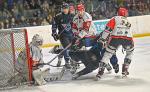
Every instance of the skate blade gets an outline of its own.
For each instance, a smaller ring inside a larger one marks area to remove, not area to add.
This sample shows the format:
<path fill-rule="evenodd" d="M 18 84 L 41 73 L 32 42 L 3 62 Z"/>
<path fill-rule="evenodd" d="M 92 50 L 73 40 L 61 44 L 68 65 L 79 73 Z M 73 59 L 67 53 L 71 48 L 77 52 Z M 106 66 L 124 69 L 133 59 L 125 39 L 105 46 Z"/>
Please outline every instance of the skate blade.
<path fill-rule="evenodd" d="M 77 78 L 73 77 L 72 76 L 72 80 L 77 80 L 78 76 Z"/>
<path fill-rule="evenodd" d="M 115 79 L 122 79 L 122 75 L 120 75 L 116 74 L 115 77 Z"/>
<path fill-rule="evenodd" d="M 125 78 L 127 78 L 127 75 L 122 75 L 123 80 Z"/>
<path fill-rule="evenodd" d="M 102 78 L 100 77 L 96 77 L 98 76 L 94 77 L 94 81 L 98 81 Z"/>

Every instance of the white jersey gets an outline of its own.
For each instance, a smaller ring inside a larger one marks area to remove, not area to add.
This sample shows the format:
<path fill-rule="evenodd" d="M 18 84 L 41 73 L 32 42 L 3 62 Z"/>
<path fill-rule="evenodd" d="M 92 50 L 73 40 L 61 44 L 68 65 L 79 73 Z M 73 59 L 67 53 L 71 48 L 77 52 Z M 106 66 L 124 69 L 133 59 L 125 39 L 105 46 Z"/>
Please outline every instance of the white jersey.
<path fill-rule="evenodd" d="M 30 57 L 31 57 L 33 61 L 39 61 L 40 63 L 44 63 L 43 58 L 42 49 L 36 46 L 35 46 L 31 43 L 29 44 L 30 50 Z M 18 69 L 25 69 L 26 66 L 24 65 L 27 65 L 27 61 L 26 54 L 25 50 L 24 50 L 20 52 L 17 59 L 16 65 Z"/>
<path fill-rule="evenodd" d="M 121 36 L 132 37 L 132 34 L 130 29 L 131 25 L 127 18 L 122 16 L 117 16 L 113 18 L 115 19 L 115 25 L 111 35 L 114 36 Z"/>
<path fill-rule="evenodd" d="M 30 47 L 30 54 L 31 56 L 33 61 L 39 61 L 39 63 L 45 63 L 43 62 L 43 58 L 42 49 L 40 47 L 36 46 L 34 46 L 31 42 Z"/>
<path fill-rule="evenodd" d="M 92 21 L 92 19 L 91 15 L 90 15 L 86 12 L 85 11 L 83 15 L 81 19 L 78 14 L 74 16 L 76 17 L 73 18 L 73 28 L 72 26 L 73 32 L 74 34 L 78 34 L 78 36 L 80 36 L 82 38 L 88 36 L 92 36 L 96 34 L 96 29 Z M 89 21 L 89 25 L 88 23 Z"/>
<path fill-rule="evenodd" d="M 132 38 L 132 33 L 130 29 L 131 25 L 127 18 L 122 16 L 116 16 L 111 19 L 110 20 L 106 25 L 106 27 L 104 31 L 102 33 L 101 39 L 102 38 L 106 40 L 107 40 L 110 34 L 111 38 L 118 38 L 127 39 Z"/>

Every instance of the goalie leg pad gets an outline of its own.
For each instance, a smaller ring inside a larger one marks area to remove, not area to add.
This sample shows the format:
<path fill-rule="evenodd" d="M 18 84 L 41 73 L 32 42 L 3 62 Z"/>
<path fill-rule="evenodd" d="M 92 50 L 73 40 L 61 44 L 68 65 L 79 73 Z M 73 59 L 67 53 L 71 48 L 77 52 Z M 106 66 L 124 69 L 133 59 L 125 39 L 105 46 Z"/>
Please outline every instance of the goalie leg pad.
<path fill-rule="evenodd" d="M 34 70 L 33 73 L 33 77 L 35 81 L 38 85 L 42 85 L 46 84 L 46 80 L 45 82 L 43 75 L 43 71 L 40 70 L 42 69 L 36 69 L 38 70 Z"/>

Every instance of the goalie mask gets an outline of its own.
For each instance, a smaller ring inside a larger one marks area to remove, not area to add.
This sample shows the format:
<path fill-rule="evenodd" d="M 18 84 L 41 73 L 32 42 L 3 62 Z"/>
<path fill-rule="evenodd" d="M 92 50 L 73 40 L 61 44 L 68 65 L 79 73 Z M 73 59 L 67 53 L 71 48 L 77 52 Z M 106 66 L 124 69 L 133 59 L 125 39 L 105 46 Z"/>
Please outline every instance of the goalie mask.
<path fill-rule="evenodd" d="M 43 45 L 43 39 L 40 35 L 36 34 L 35 34 L 32 39 L 32 43 L 36 46 L 40 46 Z"/>

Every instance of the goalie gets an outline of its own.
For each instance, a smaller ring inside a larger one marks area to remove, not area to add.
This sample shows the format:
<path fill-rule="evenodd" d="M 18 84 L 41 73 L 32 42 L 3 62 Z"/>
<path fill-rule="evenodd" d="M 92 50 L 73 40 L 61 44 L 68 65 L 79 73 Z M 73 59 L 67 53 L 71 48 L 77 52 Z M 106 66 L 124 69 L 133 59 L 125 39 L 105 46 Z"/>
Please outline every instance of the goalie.
<path fill-rule="evenodd" d="M 41 85 L 47 84 L 46 83 L 46 81 L 45 81 L 43 76 L 45 72 L 46 73 L 49 69 L 49 67 L 44 67 L 42 64 L 41 66 L 37 64 L 44 63 L 43 58 L 42 49 L 40 47 L 43 43 L 43 39 L 40 35 L 36 34 L 35 34 L 32 39 L 32 41 L 29 45 L 30 51 L 30 58 L 32 62 L 32 72 L 33 80 L 34 80 L 36 84 Z M 25 51 L 21 51 L 19 54 L 18 58 L 17 59 L 17 65 L 19 70 L 20 68 L 20 72 L 22 69 L 22 72 L 26 73 L 25 72 L 24 68 L 23 68 L 26 62 L 25 63 L 26 59 L 26 55 Z"/>

